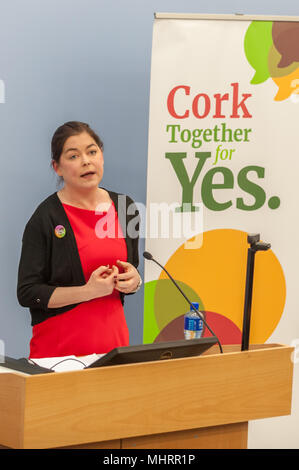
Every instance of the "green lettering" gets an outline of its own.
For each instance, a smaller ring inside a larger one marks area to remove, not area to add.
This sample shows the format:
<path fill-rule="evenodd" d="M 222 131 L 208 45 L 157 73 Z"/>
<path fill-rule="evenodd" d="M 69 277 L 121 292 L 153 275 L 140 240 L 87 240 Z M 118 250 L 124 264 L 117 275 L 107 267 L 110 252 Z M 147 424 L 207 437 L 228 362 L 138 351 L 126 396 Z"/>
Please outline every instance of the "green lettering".
<path fill-rule="evenodd" d="M 176 212 L 195 212 L 199 210 L 199 208 L 193 205 L 193 192 L 194 186 L 198 178 L 207 159 L 211 157 L 211 152 L 196 152 L 195 157 L 199 159 L 199 160 L 192 177 L 190 181 L 183 160 L 188 155 L 185 153 L 181 153 L 177 152 L 175 153 L 165 153 L 165 158 L 169 159 L 172 166 L 182 187 L 182 204 L 180 207 L 176 208 Z"/>
<path fill-rule="evenodd" d="M 250 205 L 245 205 L 243 198 L 237 198 L 236 205 L 237 208 L 242 210 L 249 211 L 257 210 L 263 206 L 266 200 L 266 194 L 264 190 L 258 185 L 247 179 L 247 176 L 250 171 L 256 172 L 258 178 L 264 178 L 265 168 L 257 166 L 247 166 L 240 171 L 238 175 L 238 181 L 239 187 L 249 194 L 255 198 L 254 204 Z"/>
<path fill-rule="evenodd" d="M 209 170 L 203 178 L 201 190 L 202 200 L 205 206 L 209 209 L 215 211 L 220 211 L 224 210 L 228 208 L 232 205 L 232 201 L 229 201 L 222 203 L 217 202 L 214 198 L 213 194 L 213 190 L 218 189 L 229 189 L 233 188 L 234 184 L 234 180 L 233 173 L 228 168 L 222 167 L 218 167 Z M 219 184 L 213 183 L 213 178 L 216 173 L 221 173 L 223 176 L 223 183 Z"/>
<path fill-rule="evenodd" d="M 238 142 L 241 142 L 242 140 L 242 136 L 243 130 L 241 129 L 236 129 L 234 132 L 234 140 Z"/>
<path fill-rule="evenodd" d="M 171 139 L 168 141 L 171 143 L 177 143 L 177 140 L 175 138 L 175 134 L 176 130 L 180 131 L 180 125 L 167 125 L 166 127 L 166 131 L 167 133 L 170 129 L 171 131 Z"/>
<path fill-rule="evenodd" d="M 209 142 L 211 141 L 212 131 L 213 130 L 208 128 L 206 129 L 205 129 L 203 133 L 203 137 L 204 141 Z"/>
<path fill-rule="evenodd" d="M 245 133 L 244 142 L 248 142 L 249 141 L 248 136 L 248 134 L 253 130 L 251 129 L 244 129 L 244 135 Z"/>

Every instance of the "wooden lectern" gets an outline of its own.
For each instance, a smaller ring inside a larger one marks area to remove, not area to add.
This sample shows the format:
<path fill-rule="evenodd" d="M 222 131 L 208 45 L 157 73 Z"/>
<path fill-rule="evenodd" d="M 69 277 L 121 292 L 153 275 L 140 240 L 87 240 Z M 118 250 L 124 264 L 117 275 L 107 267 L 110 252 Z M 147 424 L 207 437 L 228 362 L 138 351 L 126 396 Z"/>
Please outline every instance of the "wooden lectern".
<path fill-rule="evenodd" d="M 247 448 L 247 421 L 290 414 L 291 409 L 293 365 L 291 355 L 294 348 L 278 344 L 252 345 L 249 351 L 240 351 L 240 345 L 225 346 L 221 355 L 216 345 L 200 357 L 195 357 L 90 369 L 78 371 L 33 375 L 9 372 L 0 374 L 0 443 L 2 447 L 33 449 L 42 448 L 73 448 L 170 449 Z"/>

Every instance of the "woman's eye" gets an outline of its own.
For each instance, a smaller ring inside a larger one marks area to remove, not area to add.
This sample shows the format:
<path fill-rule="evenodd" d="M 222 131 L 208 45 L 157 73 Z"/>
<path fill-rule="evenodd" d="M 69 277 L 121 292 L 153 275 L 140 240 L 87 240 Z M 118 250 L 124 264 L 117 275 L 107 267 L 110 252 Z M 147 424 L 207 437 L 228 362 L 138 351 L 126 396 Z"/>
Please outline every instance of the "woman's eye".
<path fill-rule="evenodd" d="M 92 150 L 90 153 L 92 154 L 90 155 L 95 155 L 97 153 L 96 150 Z"/>
<path fill-rule="evenodd" d="M 69 158 L 71 159 L 75 159 L 76 157 L 76 155 L 73 155 Z"/>

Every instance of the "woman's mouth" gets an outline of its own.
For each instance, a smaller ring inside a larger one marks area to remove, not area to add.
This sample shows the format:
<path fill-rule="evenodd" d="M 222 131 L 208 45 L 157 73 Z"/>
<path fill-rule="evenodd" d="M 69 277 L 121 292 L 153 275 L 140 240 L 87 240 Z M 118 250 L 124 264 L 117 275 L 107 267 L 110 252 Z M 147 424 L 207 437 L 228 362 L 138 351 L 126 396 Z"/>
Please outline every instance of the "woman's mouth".
<path fill-rule="evenodd" d="M 80 176 L 83 178 L 89 178 L 95 175 L 95 172 L 90 172 L 86 173 Z"/>

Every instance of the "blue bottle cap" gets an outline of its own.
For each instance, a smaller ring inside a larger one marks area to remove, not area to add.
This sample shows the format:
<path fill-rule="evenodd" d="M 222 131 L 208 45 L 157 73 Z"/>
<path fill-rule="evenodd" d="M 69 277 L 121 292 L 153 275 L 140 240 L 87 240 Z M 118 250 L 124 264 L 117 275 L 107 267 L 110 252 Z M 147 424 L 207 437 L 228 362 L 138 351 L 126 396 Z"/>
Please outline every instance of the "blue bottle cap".
<path fill-rule="evenodd" d="M 197 302 L 192 302 L 192 306 L 193 304 L 194 306 L 198 311 L 199 307 L 199 303 Z"/>

